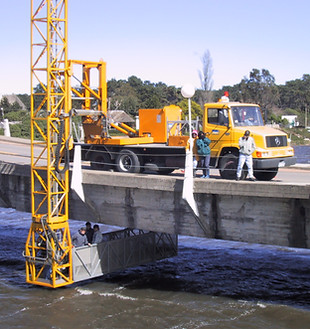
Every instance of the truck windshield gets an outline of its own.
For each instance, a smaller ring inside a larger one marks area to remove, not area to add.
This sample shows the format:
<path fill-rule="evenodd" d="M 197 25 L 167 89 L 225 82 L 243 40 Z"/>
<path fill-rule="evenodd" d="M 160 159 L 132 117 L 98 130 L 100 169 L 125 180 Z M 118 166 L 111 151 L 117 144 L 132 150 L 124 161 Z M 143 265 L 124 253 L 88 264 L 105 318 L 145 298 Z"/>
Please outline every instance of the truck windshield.
<path fill-rule="evenodd" d="M 232 114 L 233 118 L 234 126 L 262 126 L 264 125 L 261 113 L 259 107 L 249 106 L 236 106 L 232 107 Z"/>

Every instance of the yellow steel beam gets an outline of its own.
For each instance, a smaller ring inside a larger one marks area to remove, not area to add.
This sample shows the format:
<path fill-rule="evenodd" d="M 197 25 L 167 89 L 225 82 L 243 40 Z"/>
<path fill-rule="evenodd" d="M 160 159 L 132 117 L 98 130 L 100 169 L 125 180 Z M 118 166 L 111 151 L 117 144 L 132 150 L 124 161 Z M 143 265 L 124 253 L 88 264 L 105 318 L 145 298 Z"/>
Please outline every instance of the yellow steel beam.
<path fill-rule="evenodd" d="M 97 110 L 102 112 L 105 116 L 107 113 L 107 94 L 106 71 L 106 63 L 102 60 L 95 62 L 86 61 L 78 60 L 69 60 L 68 65 L 70 69 L 70 75 L 74 77 L 80 83 L 81 90 L 71 87 L 71 91 L 76 95 L 82 100 L 84 100 L 83 107 L 85 109 L 91 109 L 92 107 L 91 100 L 90 102 L 91 97 L 95 97 Z M 74 73 L 76 70 L 76 66 L 80 67 L 82 76 L 82 82 Z M 91 73 L 94 72 L 94 74 L 97 78 L 97 82 L 91 81 Z"/>

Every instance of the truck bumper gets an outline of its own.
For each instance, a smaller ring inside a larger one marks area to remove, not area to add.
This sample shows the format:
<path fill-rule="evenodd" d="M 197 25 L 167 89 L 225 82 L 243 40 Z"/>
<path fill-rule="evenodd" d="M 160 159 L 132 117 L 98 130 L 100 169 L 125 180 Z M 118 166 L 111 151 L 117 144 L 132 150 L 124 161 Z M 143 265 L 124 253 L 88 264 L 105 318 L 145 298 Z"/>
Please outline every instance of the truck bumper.
<path fill-rule="evenodd" d="M 290 166 L 296 164 L 296 157 L 282 157 L 284 158 L 265 159 L 259 159 L 253 158 L 253 168 L 256 169 L 263 169 L 274 168 Z"/>

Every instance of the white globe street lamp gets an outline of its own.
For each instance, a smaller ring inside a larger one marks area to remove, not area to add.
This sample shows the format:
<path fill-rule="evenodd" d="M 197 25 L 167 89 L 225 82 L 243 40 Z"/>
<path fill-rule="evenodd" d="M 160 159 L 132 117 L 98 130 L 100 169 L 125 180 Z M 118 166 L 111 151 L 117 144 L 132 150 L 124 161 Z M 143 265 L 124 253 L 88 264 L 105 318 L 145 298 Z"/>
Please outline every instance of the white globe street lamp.
<path fill-rule="evenodd" d="M 192 145 L 192 129 L 191 110 L 191 97 L 193 97 L 195 93 L 195 87 L 190 84 L 185 84 L 181 89 L 181 93 L 183 97 L 188 99 L 188 105 L 189 123 L 189 133 L 190 145 Z M 191 146 L 190 148 L 192 148 Z"/>
<path fill-rule="evenodd" d="M 195 89 L 192 85 L 188 84 L 185 84 L 181 89 L 181 93 L 184 98 L 189 98 L 193 97 L 193 96 L 195 93 Z"/>

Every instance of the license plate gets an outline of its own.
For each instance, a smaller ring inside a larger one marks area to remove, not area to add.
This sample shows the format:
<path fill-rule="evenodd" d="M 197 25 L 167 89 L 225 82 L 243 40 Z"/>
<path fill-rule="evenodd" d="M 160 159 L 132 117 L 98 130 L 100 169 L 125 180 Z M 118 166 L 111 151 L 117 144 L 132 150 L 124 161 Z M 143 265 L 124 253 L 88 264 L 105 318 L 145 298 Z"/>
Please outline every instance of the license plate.
<path fill-rule="evenodd" d="M 278 165 L 279 168 L 284 167 L 285 167 L 285 162 L 284 161 L 280 161 Z"/>

